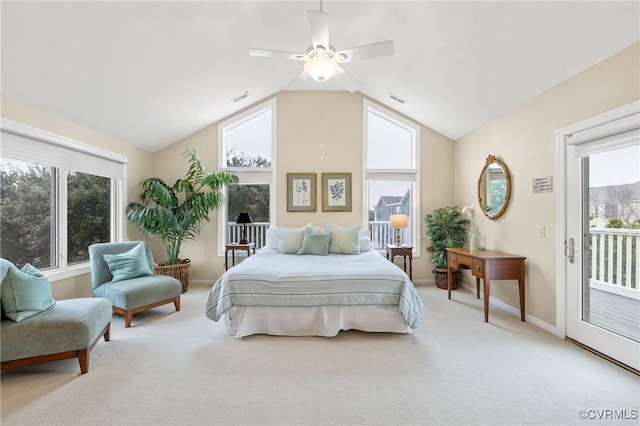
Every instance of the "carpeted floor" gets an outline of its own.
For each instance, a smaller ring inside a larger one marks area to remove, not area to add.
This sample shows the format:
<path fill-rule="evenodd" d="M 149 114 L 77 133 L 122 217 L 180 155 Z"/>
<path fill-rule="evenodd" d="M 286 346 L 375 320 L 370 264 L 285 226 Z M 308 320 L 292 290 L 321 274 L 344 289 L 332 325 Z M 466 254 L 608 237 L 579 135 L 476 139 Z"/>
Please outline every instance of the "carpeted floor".
<path fill-rule="evenodd" d="M 457 290 L 454 300 L 448 302 L 445 291 L 430 286 L 418 288 L 426 306 L 426 317 L 421 328 L 412 335 L 374 334 L 344 331 L 335 338 L 254 336 L 240 339 L 227 336 L 223 324 L 210 321 L 202 313 L 208 288 L 192 286 L 183 296 L 182 311 L 175 313 L 169 305 L 135 316 L 132 328 L 124 329 L 122 316 L 114 315 L 110 342 L 100 341 L 91 353 L 89 374 L 80 375 L 76 359 L 1 372 L 1 425 L 112 425 L 311 424 L 638 424 L 640 401 L 640 378 L 633 374 L 494 307 L 489 324 L 483 323 L 482 302 L 463 290 Z"/>

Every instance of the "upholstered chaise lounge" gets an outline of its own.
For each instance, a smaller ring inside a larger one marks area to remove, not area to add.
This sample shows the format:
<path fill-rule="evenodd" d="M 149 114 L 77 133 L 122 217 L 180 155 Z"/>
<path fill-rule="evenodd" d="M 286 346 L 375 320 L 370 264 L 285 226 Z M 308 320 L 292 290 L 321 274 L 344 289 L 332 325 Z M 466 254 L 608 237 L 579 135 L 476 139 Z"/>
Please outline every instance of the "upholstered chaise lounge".
<path fill-rule="evenodd" d="M 126 328 L 130 327 L 134 314 L 166 304 L 173 303 L 176 311 L 180 311 L 181 282 L 175 278 L 163 275 L 154 275 L 153 255 L 147 243 L 142 241 L 133 241 L 129 242 L 99 243 L 89 246 L 89 253 L 92 272 L 92 284 L 94 297 L 107 298 L 113 304 L 113 312 L 123 315 Z M 113 269 L 115 264 L 121 268 L 119 272 Z M 111 259 L 111 266 L 105 259 Z"/>
<path fill-rule="evenodd" d="M 106 342 L 110 340 L 111 303 L 107 299 L 85 298 L 60 300 L 42 312 L 16 322 L 11 319 L 3 317 L 1 323 L 1 370 L 36 364 L 73 358 L 77 357 L 82 375 L 89 371 L 89 355 L 91 350 L 103 336 Z M 4 259 L 0 259 L 2 283 L 10 268 L 18 272 L 17 267 Z"/>

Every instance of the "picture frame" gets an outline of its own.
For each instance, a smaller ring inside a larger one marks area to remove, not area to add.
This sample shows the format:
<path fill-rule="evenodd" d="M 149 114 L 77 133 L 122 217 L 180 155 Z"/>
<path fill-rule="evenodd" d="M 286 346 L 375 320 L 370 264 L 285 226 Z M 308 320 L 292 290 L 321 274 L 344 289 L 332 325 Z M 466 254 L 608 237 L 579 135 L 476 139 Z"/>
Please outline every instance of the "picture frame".
<path fill-rule="evenodd" d="M 352 212 L 352 190 L 351 179 L 352 175 L 349 171 L 348 173 L 322 173 L 322 212 Z"/>
<path fill-rule="evenodd" d="M 287 212 L 317 212 L 317 173 L 287 173 Z"/>

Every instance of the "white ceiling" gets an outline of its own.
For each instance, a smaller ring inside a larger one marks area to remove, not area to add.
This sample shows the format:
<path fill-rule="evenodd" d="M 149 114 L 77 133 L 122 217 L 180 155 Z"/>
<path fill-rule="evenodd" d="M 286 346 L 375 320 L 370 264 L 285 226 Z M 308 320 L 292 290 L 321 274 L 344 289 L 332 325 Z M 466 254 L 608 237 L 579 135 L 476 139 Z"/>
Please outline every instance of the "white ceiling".
<path fill-rule="evenodd" d="M 285 59 L 250 57 L 247 52 L 252 47 L 305 53 L 311 43 L 306 9 L 320 10 L 320 1 L 164 2 L 2 2 L 2 95 L 41 109 L 153 152 L 257 101 L 285 89 L 342 90 L 335 82 L 294 81 L 304 63 Z M 640 39 L 640 2 L 433 2 L 325 1 L 323 7 L 329 18 L 331 42 L 338 50 L 390 39 L 394 40 L 395 56 L 344 64 L 344 68 L 362 83 L 361 92 L 407 115 L 454 140 L 507 111 L 610 56 Z M 389 99 L 390 92 L 405 100 L 404 105 Z M 248 98 L 234 104 L 233 99 L 248 91 Z"/>

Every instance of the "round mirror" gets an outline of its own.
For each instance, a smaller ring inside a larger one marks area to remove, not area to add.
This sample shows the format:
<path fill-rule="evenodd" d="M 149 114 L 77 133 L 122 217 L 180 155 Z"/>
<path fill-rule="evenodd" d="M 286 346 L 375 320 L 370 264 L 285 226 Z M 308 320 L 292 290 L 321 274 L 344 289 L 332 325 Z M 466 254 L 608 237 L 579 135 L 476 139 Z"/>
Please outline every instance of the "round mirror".
<path fill-rule="evenodd" d="M 478 180 L 478 201 L 485 216 L 492 220 L 496 219 L 503 215 L 509 203 L 511 191 L 511 178 L 507 166 L 493 155 L 488 155 L 486 162 Z"/>

